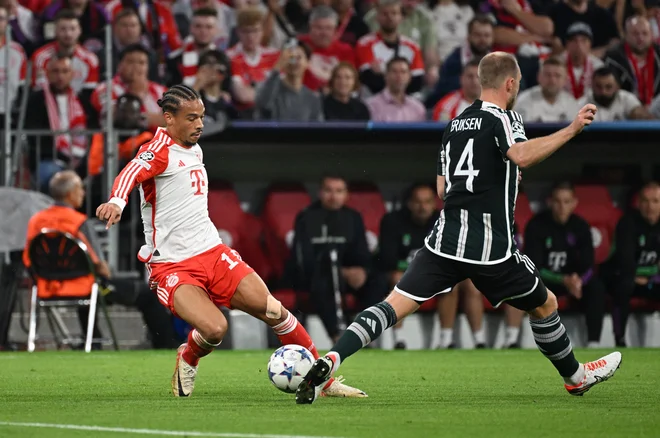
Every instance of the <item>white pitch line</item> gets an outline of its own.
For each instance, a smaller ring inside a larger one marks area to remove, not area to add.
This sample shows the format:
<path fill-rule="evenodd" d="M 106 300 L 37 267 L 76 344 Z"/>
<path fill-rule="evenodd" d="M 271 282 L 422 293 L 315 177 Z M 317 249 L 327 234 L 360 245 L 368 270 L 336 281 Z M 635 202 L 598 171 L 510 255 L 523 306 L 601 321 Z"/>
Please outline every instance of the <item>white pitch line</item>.
<path fill-rule="evenodd" d="M 35 428 L 44 428 L 74 430 L 102 432 L 117 433 L 125 433 L 151 435 L 172 436 L 199 437 L 232 438 L 341 438 L 339 437 L 332 437 L 293 435 L 260 434 L 242 433 L 221 433 L 193 431 L 183 431 L 127 428 L 63 424 L 38 423 L 20 422 L 10 422 L 0 421 L 0 426 Z"/>

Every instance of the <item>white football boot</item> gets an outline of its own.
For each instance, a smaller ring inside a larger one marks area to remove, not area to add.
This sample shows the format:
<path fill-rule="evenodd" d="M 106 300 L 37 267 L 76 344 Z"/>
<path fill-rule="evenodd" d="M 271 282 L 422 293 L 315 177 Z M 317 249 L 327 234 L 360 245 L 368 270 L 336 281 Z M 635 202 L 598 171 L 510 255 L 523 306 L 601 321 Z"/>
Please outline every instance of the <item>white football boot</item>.
<path fill-rule="evenodd" d="M 339 376 L 334 378 L 333 382 L 326 388 L 321 391 L 321 396 L 334 397 L 359 398 L 364 398 L 369 396 L 365 392 L 357 388 L 352 387 L 344 384 L 344 380 L 343 376 Z"/>
<path fill-rule="evenodd" d="M 198 367 L 190 365 L 182 358 L 182 354 L 188 344 L 184 343 L 177 350 L 176 364 L 172 380 L 172 392 L 175 397 L 186 397 L 190 396 L 194 388 L 195 379 Z"/>
<path fill-rule="evenodd" d="M 571 395 L 581 396 L 595 385 L 605 381 L 612 377 L 621 364 L 622 357 L 620 352 L 613 352 L 597 360 L 583 364 L 585 371 L 585 376 L 579 384 L 575 385 L 564 384 L 566 389 Z"/>

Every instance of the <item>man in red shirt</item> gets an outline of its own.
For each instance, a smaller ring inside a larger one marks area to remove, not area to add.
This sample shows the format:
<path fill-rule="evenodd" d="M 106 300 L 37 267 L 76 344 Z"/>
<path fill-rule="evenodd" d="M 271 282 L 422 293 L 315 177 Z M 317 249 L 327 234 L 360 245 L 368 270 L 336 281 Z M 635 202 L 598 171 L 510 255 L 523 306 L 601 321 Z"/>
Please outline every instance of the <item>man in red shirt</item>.
<path fill-rule="evenodd" d="M 314 91 L 318 90 L 326 86 L 330 78 L 333 68 L 340 62 L 345 61 L 355 66 L 355 55 L 352 47 L 347 44 L 335 39 L 335 35 L 338 22 L 338 15 L 333 9 L 327 6 L 317 6 L 312 11 L 309 18 L 310 30 L 308 35 L 301 36 L 299 40 L 307 44 L 311 48 L 312 53 L 304 79 L 304 85 Z"/>

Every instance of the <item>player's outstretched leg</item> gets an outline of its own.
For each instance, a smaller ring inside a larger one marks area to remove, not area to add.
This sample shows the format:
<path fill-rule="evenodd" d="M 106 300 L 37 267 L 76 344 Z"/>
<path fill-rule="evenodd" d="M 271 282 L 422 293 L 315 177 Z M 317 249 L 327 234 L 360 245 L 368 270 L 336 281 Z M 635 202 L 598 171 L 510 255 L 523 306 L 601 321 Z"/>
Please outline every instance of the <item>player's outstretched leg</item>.
<path fill-rule="evenodd" d="M 319 395 L 320 390 L 338 369 L 342 361 L 346 359 L 376 339 L 387 329 L 418 309 L 419 305 L 413 300 L 393 291 L 385 300 L 368 308 L 359 314 L 351 325 L 347 328 L 330 352 L 316 361 L 297 389 L 296 396 L 296 404 L 312 404 Z"/>
<path fill-rule="evenodd" d="M 581 396 L 596 384 L 603 382 L 612 377 L 620 365 L 621 361 L 621 352 L 613 352 L 595 361 L 581 364 L 575 358 L 570 340 L 557 312 L 557 301 L 555 295 L 548 290 L 548 297 L 545 304 L 530 312 L 530 323 L 535 341 L 539 349 L 552 363 L 565 381 L 565 387 L 570 394 Z"/>
<path fill-rule="evenodd" d="M 190 285 L 181 285 L 176 290 L 173 300 L 176 314 L 195 328 L 189 334 L 187 342 L 181 345 L 177 351 L 176 364 L 172 380 L 172 392 L 175 397 L 189 397 L 193 391 L 199 360 L 213 351 L 221 342 L 227 331 L 227 321 L 223 314 L 211 301 L 204 290 L 199 287 Z"/>
<path fill-rule="evenodd" d="M 240 282 L 231 302 L 233 308 L 241 310 L 267 323 L 273 330 L 278 337 L 282 345 L 295 344 L 303 346 L 311 352 L 315 359 L 319 358 L 318 352 L 311 338 L 306 330 L 293 314 L 283 307 L 280 302 L 273 297 L 260 277 L 255 273 L 251 273 Z M 353 397 L 357 398 L 368 397 L 364 391 L 344 384 L 341 378 L 328 380 L 323 387 L 323 394 L 330 397 Z"/>

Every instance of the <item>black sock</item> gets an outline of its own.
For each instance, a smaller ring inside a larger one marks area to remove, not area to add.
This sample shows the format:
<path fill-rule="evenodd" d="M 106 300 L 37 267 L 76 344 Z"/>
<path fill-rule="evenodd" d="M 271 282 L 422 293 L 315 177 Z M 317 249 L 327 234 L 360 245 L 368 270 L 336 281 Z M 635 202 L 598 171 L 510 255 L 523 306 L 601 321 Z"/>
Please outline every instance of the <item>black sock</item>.
<path fill-rule="evenodd" d="M 331 351 L 339 356 L 337 359 L 341 362 L 375 340 L 387 329 L 396 324 L 397 320 L 396 314 L 393 308 L 388 302 L 383 301 L 368 308 L 360 313 L 352 324 L 347 328 Z M 336 362 L 335 368 L 339 365 Z"/>
<path fill-rule="evenodd" d="M 534 339 L 539 349 L 552 363 L 562 377 L 571 377 L 576 373 L 579 367 L 579 363 L 574 356 L 571 343 L 566 333 L 565 328 L 561 322 L 558 314 L 556 311 L 546 318 L 538 320 L 534 320 L 530 319 L 530 323 L 533 333 Z"/>

